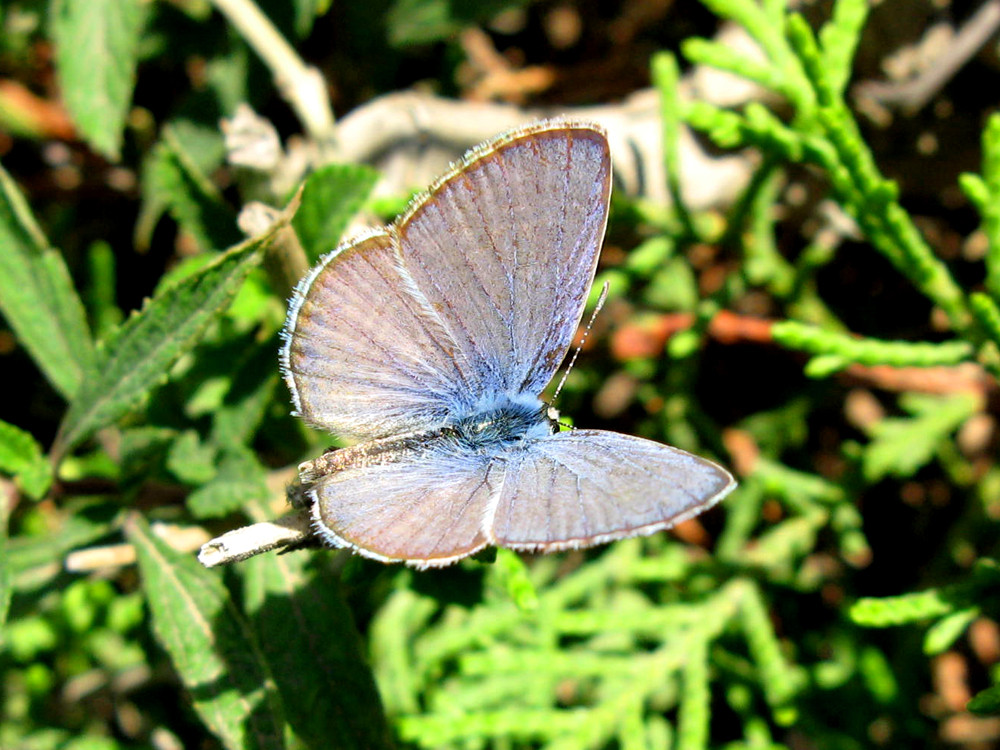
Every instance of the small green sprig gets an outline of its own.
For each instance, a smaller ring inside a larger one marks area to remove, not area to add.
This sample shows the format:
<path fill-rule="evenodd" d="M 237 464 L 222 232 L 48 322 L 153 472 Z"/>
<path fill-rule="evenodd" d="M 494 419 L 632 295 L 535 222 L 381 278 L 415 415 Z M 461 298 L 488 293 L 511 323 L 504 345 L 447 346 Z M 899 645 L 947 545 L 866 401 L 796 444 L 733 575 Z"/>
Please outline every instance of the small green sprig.
<path fill-rule="evenodd" d="M 926 621 L 934 621 L 924 638 L 924 651 L 928 654 L 936 654 L 947 650 L 963 633 L 980 612 L 980 603 L 995 599 L 1000 581 L 1000 568 L 995 561 L 984 558 L 977 563 L 968 581 L 899 596 L 860 599 L 850 608 L 849 617 L 862 627 L 881 628 Z"/>
<path fill-rule="evenodd" d="M 805 325 L 795 321 L 781 321 L 773 325 L 771 330 L 774 341 L 782 346 L 814 355 L 804 370 L 810 377 L 825 377 L 852 364 L 871 366 L 886 365 L 897 367 L 927 367 L 957 364 L 972 358 L 973 348 L 967 341 L 948 341 L 939 343 L 890 341 L 851 336 L 825 330 L 816 326 Z"/>
<path fill-rule="evenodd" d="M 987 253 L 984 260 L 987 272 L 985 283 L 987 290 L 994 299 L 1000 299 L 1000 114 L 994 113 L 988 120 L 982 134 L 982 145 L 983 153 L 982 176 L 967 173 L 960 176 L 959 183 L 965 194 L 978 210 L 982 220 L 981 228 L 987 238 Z"/>
<path fill-rule="evenodd" d="M 973 301 L 934 253 L 899 202 L 897 186 L 881 174 L 843 97 L 851 60 L 866 14 L 865 4 L 851 0 L 837 3 L 832 20 L 819 31 L 818 40 L 802 17 L 791 15 L 765 31 L 759 22 L 766 11 L 749 9 L 746 2 L 720 1 L 712 4 L 717 13 L 743 24 L 764 51 L 766 62 L 735 53 L 712 41 L 690 40 L 683 49 L 691 60 L 726 70 L 758 83 L 786 99 L 793 107 L 791 122 L 786 124 L 760 103 L 749 103 L 742 114 L 724 111 L 700 101 L 685 106 L 685 121 L 709 134 L 720 146 L 731 148 L 758 146 L 769 159 L 816 164 L 828 174 L 835 198 L 856 221 L 872 245 L 946 314 L 953 330 L 977 350 L 987 341 L 998 342 L 996 307 L 981 299 Z M 963 187 L 983 214 L 983 226 L 992 247 L 987 258 L 987 288 L 995 298 L 1000 283 L 1000 229 L 1000 137 L 1000 122 L 989 125 L 984 134 L 984 176 L 963 175 Z M 994 356 L 987 356 L 983 364 L 1000 374 Z"/>
<path fill-rule="evenodd" d="M 861 137 L 856 123 L 834 82 L 829 79 L 824 66 L 826 59 L 804 18 L 791 15 L 788 26 L 789 40 L 798 54 L 816 94 L 818 105 L 816 122 L 833 147 L 836 161 L 826 165 L 842 203 L 863 228 L 872 244 L 926 295 L 946 312 L 956 332 L 972 335 L 970 315 L 965 295 L 944 264 L 934 254 L 898 201 L 898 191 L 895 183 L 882 177 L 869 150 Z"/>
<path fill-rule="evenodd" d="M 567 575 L 553 558 L 540 559 L 527 571 L 537 594 L 537 608 L 530 611 L 498 598 L 467 607 L 447 606 L 404 585 L 392 592 L 372 624 L 372 646 L 384 701 L 402 736 L 420 747 L 456 746 L 480 741 L 542 742 L 551 748 L 597 747 L 614 740 L 636 747 L 638 728 L 672 706 L 677 709 L 677 746 L 700 750 L 709 746 L 715 662 L 733 642 L 734 633 L 743 644 L 745 677 L 757 683 L 776 723 L 787 724 L 796 716 L 795 701 L 806 685 L 804 671 L 789 660 L 768 614 L 760 584 L 740 575 L 724 582 L 714 578 L 710 566 L 693 562 L 680 545 L 667 543 L 654 556 L 649 553 L 659 540 L 626 540 Z M 676 586 L 694 574 L 714 579 L 702 594 L 683 595 Z M 634 585 L 639 584 L 656 596 L 648 596 Z"/>

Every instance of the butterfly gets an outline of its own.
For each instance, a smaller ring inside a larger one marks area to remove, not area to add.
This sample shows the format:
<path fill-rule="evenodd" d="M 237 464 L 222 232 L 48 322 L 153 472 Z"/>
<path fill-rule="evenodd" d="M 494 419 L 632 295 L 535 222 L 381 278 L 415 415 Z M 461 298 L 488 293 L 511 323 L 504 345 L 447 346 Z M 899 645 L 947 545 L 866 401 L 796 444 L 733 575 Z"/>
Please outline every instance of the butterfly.
<path fill-rule="evenodd" d="M 619 433 L 587 429 L 561 430 L 553 411 L 539 398 L 571 346 L 595 272 L 607 221 L 611 188 L 610 150 L 604 130 L 593 124 L 553 119 L 516 129 L 473 149 L 415 200 L 393 224 L 357 236 L 323 257 L 297 287 L 289 306 L 280 360 L 296 413 L 308 424 L 357 443 L 301 464 L 300 478 L 316 536 L 331 546 L 349 548 L 366 557 L 424 568 L 447 565 L 489 546 L 544 552 L 580 548 L 665 529 L 714 505 L 736 486 L 732 475 L 717 464 L 667 445 Z"/>

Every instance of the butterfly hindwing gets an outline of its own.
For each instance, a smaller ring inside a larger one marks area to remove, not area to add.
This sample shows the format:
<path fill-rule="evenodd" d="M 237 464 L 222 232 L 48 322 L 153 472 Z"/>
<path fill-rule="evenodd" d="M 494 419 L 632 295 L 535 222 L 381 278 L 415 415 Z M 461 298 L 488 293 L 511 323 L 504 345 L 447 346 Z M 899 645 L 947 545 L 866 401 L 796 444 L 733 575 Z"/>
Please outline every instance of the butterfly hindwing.
<path fill-rule="evenodd" d="M 493 490 L 488 461 L 472 453 L 454 451 L 431 445 L 424 449 L 410 451 L 388 463 L 348 467 L 324 476 L 306 489 L 312 500 L 314 527 L 324 540 L 335 546 L 352 548 L 363 555 L 384 561 L 406 561 L 418 567 L 446 565 L 477 551 L 487 544 L 484 523 Z"/>
<path fill-rule="evenodd" d="M 548 551 L 588 546 L 668 528 L 714 505 L 736 485 L 731 475 L 716 464 L 675 448 L 641 438 L 598 430 L 574 430 L 528 441 L 504 454 L 504 480 L 491 520 L 490 541 L 498 546 Z"/>

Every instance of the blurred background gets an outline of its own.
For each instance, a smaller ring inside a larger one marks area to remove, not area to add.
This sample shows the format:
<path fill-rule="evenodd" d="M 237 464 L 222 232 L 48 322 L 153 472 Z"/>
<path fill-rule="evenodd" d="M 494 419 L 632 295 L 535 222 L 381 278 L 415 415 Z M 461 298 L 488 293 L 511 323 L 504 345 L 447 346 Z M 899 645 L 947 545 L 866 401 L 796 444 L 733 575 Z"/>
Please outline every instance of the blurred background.
<path fill-rule="evenodd" d="M 997 3 L 839 2 L 660 1 L 196 0 L 5 1 L 0 6 L 0 163 L 6 172 L 0 221 L 0 466 L 7 530 L 0 593 L 0 748 L 420 747 L 424 748 L 983 747 L 1000 746 L 996 553 L 1000 498 L 996 429 L 1000 283 L 1000 137 Z M 597 279 L 611 290 L 557 407 L 573 424 L 646 436 L 708 456 L 733 469 L 742 486 L 720 506 L 664 535 L 545 558 L 501 554 L 422 574 L 321 549 L 264 557 L 217 572 L 198 567 L 193 551 L 217 533 L 282 514 L 297 464 L 338 443 L 297 423 L 277 371 L 277 346 L 292 282 L 321 254 L 359 227 L 388 221 L 466 148 L 520 123 L 563 113 L 607 126 L 617 170 L 611 220 Z M 243 246 L 247 204 L 258 200 L 280 211 L 305 180 L 297 249 Z"/>

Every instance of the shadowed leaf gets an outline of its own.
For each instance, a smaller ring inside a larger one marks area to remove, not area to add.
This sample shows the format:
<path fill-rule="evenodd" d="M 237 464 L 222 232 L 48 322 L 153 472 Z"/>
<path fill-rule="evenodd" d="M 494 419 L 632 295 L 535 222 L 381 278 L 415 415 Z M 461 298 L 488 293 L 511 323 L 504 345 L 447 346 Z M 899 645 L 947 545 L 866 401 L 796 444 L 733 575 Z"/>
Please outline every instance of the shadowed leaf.
<path fill-rule="evenodd" d="M 283 712 L 269 667 L 247 623 L 232 601 L 218 574 L 201 567 L 192 556 L 177 553 L 152 533 L 150 527 L 136 514 L 126 521 L 126 534 L 135 548 L 157 638 L 169 654 L 179 675 L 191 694 L 197 714 L 225 747 L 231 750 L 285 748 Z"/>
<path fill-rule="evenodd" d="M 379 750 L 393 745 L 371 673 L 364 660 L 353 618 L 342 597 L 339 579 L 331 573 L 325 555 L 318 561 L 314 572 L 309 564 L 313 558 L 304 553 L 261 555 L 243 565 L 246 609 L 285 702 L 289 723 L 308 747 L 335 747 Z"/>
<path fill-rule="evenodd" d="M 22 195 L 6 171 L 0 169 L 0 305 L 0 309 L 20 341 L 53 386 L 68 400 L 73 398 L 93 359 L 91 336 L 86 321 L 83 307 L 62 257 L 57 251 L 49 247 Z"/>
<path fill-rule="evenodd" d="M 51 28 L 56 47 L 56 60 L 62 96 L 77 127 L 93 148 L 113 160 L 118 160 L 122 139 L 122 134 L 135 83 L 135 72 L 145 17 L 143 5 L 137 0 L 54 0 L 50 8 Z"/>

